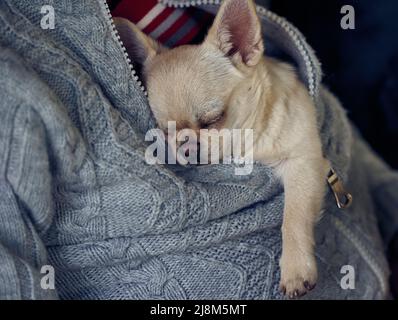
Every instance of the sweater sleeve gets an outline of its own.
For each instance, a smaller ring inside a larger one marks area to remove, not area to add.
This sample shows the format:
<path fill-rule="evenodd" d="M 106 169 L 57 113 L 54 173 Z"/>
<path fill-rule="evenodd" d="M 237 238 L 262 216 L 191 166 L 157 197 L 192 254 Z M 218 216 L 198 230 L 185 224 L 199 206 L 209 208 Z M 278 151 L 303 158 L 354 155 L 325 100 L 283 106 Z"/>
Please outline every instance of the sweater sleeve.
<path fill-rule="evenodd" d="M 369 146 L 360 136 L 358 132 L 356 132 L 358 151 L 362 156 L 362 160 L 368 168 L 372 168 L 368 173 L 370 186 L 377 210 L 377 216 L 381 233 L 386 247 L 390 244 L 394 237 L 398 232 L 398 200 L 397 196 L 398 192 L 398 172 L 390 168 L 378 155 L 373 152 Z"/>
<path fill-rule="evenodd" d="M 19 90 L 18 84 L 26 81 L 18 73 L 18 66 L 5 55 L 0 54 L 0 68 L 2 72 L 0 79 L 0 299 L 57 299 L 57 293 L 54 287 L 55 276 L 52 267 L 48 265 L 47 253 L 41 237 L 51 223 L 54 211 L 52 206 L 51 191 L 51 178 L 44 129 L 40 119 L 27 102 L 34 103 L 35 99 L 41 92 Z"/>

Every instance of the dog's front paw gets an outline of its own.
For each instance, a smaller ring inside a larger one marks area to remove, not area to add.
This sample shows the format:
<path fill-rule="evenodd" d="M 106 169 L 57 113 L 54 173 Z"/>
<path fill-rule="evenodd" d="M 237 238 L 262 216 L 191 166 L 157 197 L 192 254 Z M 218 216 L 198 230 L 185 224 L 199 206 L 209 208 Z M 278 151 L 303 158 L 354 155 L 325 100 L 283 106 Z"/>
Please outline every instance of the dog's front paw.
<path fill-rule="evenodd" d="M 310 255 L 301 255 L 300 257 L 296 256 L 292 256 L 286 257 L 282 256 L 280 263 L 281 271 L 281 276 L 280 289 L 282 293 L 291 299 L 298 298 L 304 295 L 315 287 L 317 280 L 317 271 L 316 262 L 314 257 Z"/>

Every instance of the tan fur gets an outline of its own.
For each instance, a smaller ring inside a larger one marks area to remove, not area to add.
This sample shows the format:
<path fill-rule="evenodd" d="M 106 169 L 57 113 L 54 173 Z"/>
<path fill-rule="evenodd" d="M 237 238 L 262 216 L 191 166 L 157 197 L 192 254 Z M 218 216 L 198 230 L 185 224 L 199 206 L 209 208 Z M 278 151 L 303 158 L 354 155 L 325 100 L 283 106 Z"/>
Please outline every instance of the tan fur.
<path fill-rule="evenodd" d="M 180 47 L 149 56 L 143 64 L 150 105 L 161 129 L 166 129 L 168 121 L 176 121 L 179 129 L 185 128 L 200 129 L 201 118 L 205 120 L 219 114 L 224 110 L 224 114 L 218 122 L 210 126 L 214 128 L 243 129 L 254 129 L 254 159 L 274 168 L 281 178 L 285 189 L 284 219 L 282 228 L 283 248 L 280 264 L 281 270 L 281 289 L 290 297 L 300 296 L 313 288 L 317 280 L 317 269 L 314 254 L 314 226 L 320 215 L 326 184 L 325 180 L 330 163 L 323 157 L 319 133 L 317 128 L 315 107 L 304 85 L 300 82 L 291 66 L 263 56 L 263 48 L 260 25 L 252 0 L 225 0 L 222 5 L 213 25 L 205 41 L 201 45 Z M 245 31 L 249 38 L 242 38 L 242 32 L 233 38 L 236 27 L 233 20 L 224 15 L 229 14 L 235 15 L 234 19 L 238 19 L 242 12 L 248 26 Z M 238 50 L 231 55 L 227 55 L 235 44 Z M 146 45 L 151 45 L 151 41 L 147 40 Z M 141 33 L 139 38 L 146 38 Z"/>

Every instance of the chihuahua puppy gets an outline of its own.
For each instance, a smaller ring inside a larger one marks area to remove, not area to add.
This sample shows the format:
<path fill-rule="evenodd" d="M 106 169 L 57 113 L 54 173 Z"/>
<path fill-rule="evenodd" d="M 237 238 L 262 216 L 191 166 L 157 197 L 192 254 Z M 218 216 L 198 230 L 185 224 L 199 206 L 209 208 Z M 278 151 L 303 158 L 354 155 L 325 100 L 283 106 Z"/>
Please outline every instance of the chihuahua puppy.
<path fill-rule="evenodd" d="M 326 178 L 330 165 L 323 155 L 317 123 L 315 106 L 305 87 L 298 78 L 292 66 L 265 56 L 261 25 L 252 0 L 224 0 L 203 44 L 197 45 L 186 45 L 168 50 L 141 32 L 138 28 L 127 20 L 116 17 L 115 25 L 133 62 L 140 67 L 148 93 L 149 103 L 160 129 L 166 129 L 169 121 L 176 121 L 178 131 L 187 128 L 198 131 L 202 128 L 231 129 L 254 129 L 253 155 L 255 160 L 274 168 L 284 185 L 285 197 L 282 231 L 283 246 L 280 262 L 281 274 L 280 287 L 283 293 L 292 298 L 298 297 L 313 289 L 317 280 L 317 267 L 314 252 L 314 226 L 319 219 L 326 187 Z"/>

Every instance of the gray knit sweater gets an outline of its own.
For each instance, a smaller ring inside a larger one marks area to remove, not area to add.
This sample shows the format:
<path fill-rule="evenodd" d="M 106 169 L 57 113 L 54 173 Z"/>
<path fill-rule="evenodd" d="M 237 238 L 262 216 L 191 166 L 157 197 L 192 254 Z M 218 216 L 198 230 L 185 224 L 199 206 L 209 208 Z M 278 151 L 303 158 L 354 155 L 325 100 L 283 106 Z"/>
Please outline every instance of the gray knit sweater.
<path fill-rule="evenodd" d="M 76 0 L 46 1 L 55 8 L 55 29 L 43 30 L 40 26 L 42 0 L 0 0 L 0 299 L 41 299 L 51 298 L 74 299 L 280 299 L 278 262 L 281 248 L 280 230 L 284 198 L 283 189 L 270 168 L 257 164 L 250 176 L 235 176 L 233 165 L 217 165 L 188 168 L 148 165 L 144 157 L 145 149 L 144 134 L 155 125 L 146 98 L 132 72 L 114 30 L 104 0 Z M 338 101 L 321 86 L 321 72 L 316 58 L 299 32 L 284 20 L 259 7 L 269 54 L 281 52 L 295 64 L 318 108 L 320 129 L 325 153 L 354 196 L 354 205 L 347 211 L 338 210 L 331 192 L 326 195 L 324 215 L 316 230 L 317 238 L 316 256 L 320 272 L 317 288 L 306 297 L 311 299 L 384 298 L 389 297 L 388 272 L 381 234 L 387 242 L 398 225 L 398 175 L 377 158 L 357 134 L 353 134 L 345 114 Z M 55 268 L 55 289 L 43 289 L 41 269 L 45 264 Z M 343 289 L 341 267 L 349 265 L 355 269 L 355 289 Z M 219 6 L 211 4 L 201 7 L 214 13 Z"/>

